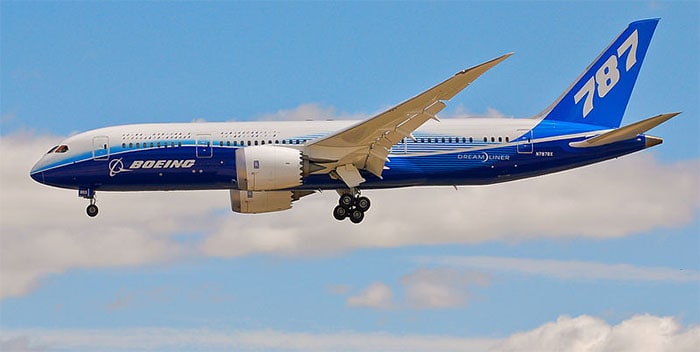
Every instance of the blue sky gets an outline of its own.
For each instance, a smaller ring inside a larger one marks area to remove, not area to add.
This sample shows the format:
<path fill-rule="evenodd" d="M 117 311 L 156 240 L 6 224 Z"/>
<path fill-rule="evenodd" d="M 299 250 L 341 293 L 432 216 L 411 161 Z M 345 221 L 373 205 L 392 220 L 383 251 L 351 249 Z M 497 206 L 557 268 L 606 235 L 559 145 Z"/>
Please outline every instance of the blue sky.
<path fill-rule="evenodd" d="M 700 343 L 700 30 L 700 5 L 696 2 L 649 2 L 350 2 L 346 3 L 110 2 L 0 2 L 0 136 L 2 164 L 0 216 L 0 348 L 11 350 L 436 350 L 545 350 L 552 346 L 572 346 L 605 330 L 603 350 L 656 346 L 678 351 Z M 373 199 L 372 216 L 361 226 L 334 222 L 329 212 L 337 197 L 329 192 L 305 199 L 286 213 L 251 216 L 230 213 L 227 192 L 100 194 L 101 216 L 91 221 L 84 216 L 84 203 L 71 191 L 46 188 L 28 179 L 29 166 L 57 141 L 79 131 L 125 123 L 317 118 L 364 118 L 416 94 L 460 70 L 511 51 L 517 54 L 485 75 L 450 102 L 442 117 L 492 113 L 518 117 L 534 115 L 552 102 L 626 25 L 635 19 L 661 17 L 623 121 L 629 123 L 664 112 L 683 111 L 681 115 L 652 131 L 666 141 L 652 150 L 596 166 L 531 180 L 493 186 L 367 192 Z M 535 337 L 549 331 L 552 340 Z"/>

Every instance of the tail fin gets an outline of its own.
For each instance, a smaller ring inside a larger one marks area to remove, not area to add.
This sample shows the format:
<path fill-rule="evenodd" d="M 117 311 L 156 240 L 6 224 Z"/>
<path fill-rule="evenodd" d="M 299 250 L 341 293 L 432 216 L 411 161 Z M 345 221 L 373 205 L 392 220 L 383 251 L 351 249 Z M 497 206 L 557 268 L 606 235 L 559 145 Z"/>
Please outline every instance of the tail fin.
<path fill-rule="evenodd" d="M 540 114 L 546 120 L 551 120 L 582 123 L 611 128 L 619 127 L 653 34 L 659 19 L 647 19 L 633 22 L 603 51 L 583 73 L 547 110 Z"/>

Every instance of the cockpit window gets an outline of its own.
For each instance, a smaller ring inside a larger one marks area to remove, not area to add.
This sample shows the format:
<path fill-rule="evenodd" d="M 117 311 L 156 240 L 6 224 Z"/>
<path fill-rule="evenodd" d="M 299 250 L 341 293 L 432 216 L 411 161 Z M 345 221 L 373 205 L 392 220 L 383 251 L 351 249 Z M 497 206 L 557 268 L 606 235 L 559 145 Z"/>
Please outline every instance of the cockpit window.
<path fill-rule="evenodd" d="M 61 145 L 57 147 L 52 151 L 55 153 L 66 153 L 69 149 L 67 145 Z"/>
<path fill-rule="evenodd" d="M 59 146 L 55 146 L 51 148 L 46 154 L 50 154 L 54 152 Z"/>

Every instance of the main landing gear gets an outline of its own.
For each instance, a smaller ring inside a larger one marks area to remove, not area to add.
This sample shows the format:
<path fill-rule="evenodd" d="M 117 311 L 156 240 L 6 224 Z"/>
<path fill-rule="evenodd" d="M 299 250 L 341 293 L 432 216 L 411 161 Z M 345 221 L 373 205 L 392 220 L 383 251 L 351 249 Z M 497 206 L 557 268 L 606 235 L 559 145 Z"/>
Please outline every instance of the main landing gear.
<path fill-rule="evenodd" d="M 341 221 L 346 218 L 350 218 L 350 221 L 357 224 L 363 221 L 365 212 L 369 209 L 371 204 L 368 198 L 360 195 L 359 192 L 352 192 L 356 194 L 344 193 L 340 194 L 339 203 L 334 209 L 333 214 L 337 220 Z"/>
<path fill-rule="evenodd" d="M 79 191 L 79 195 L 80 197 L 88 199 L 90 203 L 86 208 L 86 212 L 89 217 L 94 217 L 98 215 L 99 208 L 96 205 L 96 195 L 94 189 L 88 188 L 82 189 L 82 187 Z"/>

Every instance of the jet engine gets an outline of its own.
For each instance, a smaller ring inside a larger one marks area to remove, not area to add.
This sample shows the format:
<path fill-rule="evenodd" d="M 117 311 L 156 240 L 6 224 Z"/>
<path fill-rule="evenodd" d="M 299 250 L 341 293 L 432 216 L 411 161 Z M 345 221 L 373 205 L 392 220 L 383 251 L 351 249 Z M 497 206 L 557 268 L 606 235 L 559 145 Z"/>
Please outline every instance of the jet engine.
<path fill-rule="evenodd" d="M 238 189 L 248 191 L 264 191 L 285 189 L 295 187 L 302 184 L 303 163 L 301 150 L 285 147 L 268 145 L 241 148 L 237 149 L 235 155 Z"/>

